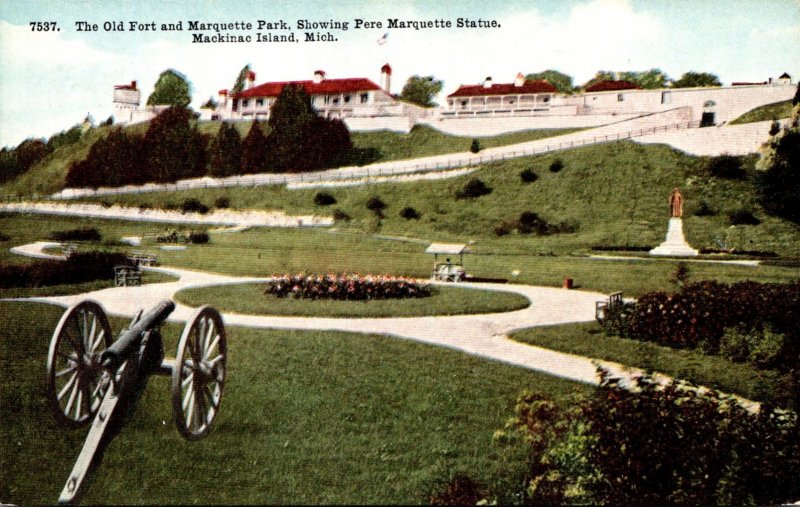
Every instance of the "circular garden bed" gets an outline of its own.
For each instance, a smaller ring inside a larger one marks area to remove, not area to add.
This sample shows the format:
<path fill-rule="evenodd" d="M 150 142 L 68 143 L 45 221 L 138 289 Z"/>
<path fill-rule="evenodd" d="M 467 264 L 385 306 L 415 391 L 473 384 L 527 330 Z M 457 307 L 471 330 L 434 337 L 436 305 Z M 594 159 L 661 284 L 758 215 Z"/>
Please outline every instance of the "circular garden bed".
<path fill-rule="evenodd" d="M 178 302 L 195 307 L 209 303 L 224 312 L 233 312 L 241 314 L 319 317 L 404 317 L 492 313 L 512 311 L 528 307 L 530 303 L 524 296 L 509 292 L 483 290 L 454 286 L 430 286 L 430 296 L 418 298 L 353 300 L 309 299 L 277 296 L 265 293 L 268 284 L 262 282 L 208 287 L 181 290 L 175 297 Z"/>

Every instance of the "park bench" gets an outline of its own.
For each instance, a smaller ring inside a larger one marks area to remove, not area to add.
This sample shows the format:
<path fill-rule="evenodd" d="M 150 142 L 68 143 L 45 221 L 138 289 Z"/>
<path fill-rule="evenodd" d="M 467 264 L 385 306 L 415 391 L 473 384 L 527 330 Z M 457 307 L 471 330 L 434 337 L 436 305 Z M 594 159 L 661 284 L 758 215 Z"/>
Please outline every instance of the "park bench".
<path fill-rule="evenodd" d="M 455 282 L 461 281 L 464 277 L 465 273 L 463 266 L 449 262 L 445 262 L 443 263 L 437 263 L 434 268 L 432 278 L 435 280 Z"/>
<path fill-rule="evenodd" d="M 142 274 L 138 266 L 124 265 L 119 266 L 115 266 L 114 270 L 115 274 L 115 287 L 134 286 L 141 286 Z"/>
<path fill-rule="evenodd" d="M 157 256 L 154 254 L 148 254 L 141 251 L 132 251 L 128 257 L 128 261 L 132 264 L 138 266 L 158 266 Z"/>
<path fill-rule="evenodd" d="M 616 292 L 609 294 L 608 299 L 604 301 L 596 301 L 596 320 L 601 323 L 605 317 L 606 311 L 615 308 L 623 303 L 622 292 Z"/>
<path fill-rule="evenodd" d="M 65 258 L 69 259 L 71 256 L 75 254 L 77 250 L 77 245 L 75 244 L 69 243 L 65 243 L 61 245 L 62 253 L 63 254 Z"/>

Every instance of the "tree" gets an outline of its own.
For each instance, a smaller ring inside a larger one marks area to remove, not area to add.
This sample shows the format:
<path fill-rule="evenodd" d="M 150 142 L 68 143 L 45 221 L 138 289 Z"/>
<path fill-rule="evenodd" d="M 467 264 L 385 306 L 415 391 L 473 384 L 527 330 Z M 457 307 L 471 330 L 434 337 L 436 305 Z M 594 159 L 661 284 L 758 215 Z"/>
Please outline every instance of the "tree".
<path fill-rule="evenodd" d="M 658 68 L 653 68 L 646 71 L 632 71 L 621 73 L 619 79 L 633 82 L 643 89 L 656 89 L 666 87 L 669 77 Z"/>
<path fill-rule="evenodd" d="M 210 109 L 214 110 L 218 107 L 218 103 L 217 102 L 212 95 L 207 101 L 200 106 L 201 109 Z"/>
<path fill-rule="evenodd" d="M 596 72 L 595 76 L 585 83 L 581 88 L 586 88 L 592 85 L 602 81 L 611 81 L 615 80 L 615 76 L 616 74 L 612 71 L 601 70 Z"/>
<path fill-rule="evenodd" d="M 264 172 L 266 170 L 267 146 L 267 138 L 263 132 L 259 121 L 254 120 L 248 133 L 242 142 L 241 151 L 241 172 L 247 174 Z"/>
<path fill-rule="evenodd" d="M 336 166 L 338 162 L 342 161 L 352 148 L 352 144 L 349 131 L 344 123 L 338 119 L 329 119 L 316 116 L 309 124 L 303 137 L 302 149 L 289 166 L 294 170 L 317 170 Z"/>
<path fill-rule="evenodd" d="M 230 91 L 231 95 L 241 92 L 244 88 L 244 86 L 247 76 L 250 71 L 250 64 L 248 64 L 243 67 L 238 75 L 234 84 Z"/>
<path fill-rule="evenodd" d="M 146 175 L 149 181 L 161 182 L 172 181 L 184 178 L 198 177 L 205 174 L 206 157 L 205 152 L 207 140 L 197 129 L 195 114 L 185 107 L 175 106 L 167 109 L 152 120 L 144 139 L 144 148 L 146 155 Z"/>
<path fill-rule="evenodd" d="M 672 86 L 675 88 L 702 87 L 721 86 L 721 83 L 718 77 L 714 74 L 703 72 L 698 72 L 690 71 L 683 74 L 679 80 L 673 82 Z"/>
<path fill-rule="evenodd" d="M 549 69 L 541 72 L 529 74 L 524 78 L 527 80 L 544 80 L 556 87 L 559 93 L 570 94 L 574 91 L 573 78 L 556 70 Z"/>
<path fill-rule="evenodd" d="M 796 105 L 793 110 L 791 119 L 787 126 L 769 139 L 762 148 L 761 157 L 755 167 L 763 172 L 759 182 L 760 201 L 765 210 L 771 214 L 781 217 L 796 223 L 800 223 L 800 167 L 800 105 Z"/>
<path fill-rule="evenodd" d="M 154 91 L 148 98 L 147 105 L 163 105 L 187 107 L 191 101 L 190 85 L 186 77 L 179 72 L 173 69 L 169 69 L 161 73 L 154 87 Z"/>
<path fill-rule="evenodd" d="M 408 79 L 401 93 L 400 98 L 409 102 L 417 104 L 424 107 L 433 107 L 437 105 L 432 98 L 441 91 L 443 87 L 443 82 L 434 78 L 433 76 L 427 76 L 423 77 L 415 75 Z"/>
<path fill-rule="evenodd" d="M 796 89 L 796 92 L 792 100 L 792 105 L 795 106 L 799 103 L 800 103 L 800 83 L 798 83 L 798 85 Z"/>
<path fill-rule="evenodd" d="M 147 181 L 147 173 L 142 171 L 140 160 L 140 154 L 142 150 L 141 138 L 127 135 L 120 127 L 114 129 L 104 138 L 98 140 L 92 145 L 86 158 L 71 165 L 65 180 L 66 187 L 84 187 L 117 186 L 130 183 L 143 183 Z"/>
<path fill-rule="evenodd" d="M 302 152 L 311 124 L 318 115 L 311 104 L 311 98 L 302 86 L 285 85 L 271 108 L 268 123 L 271 129 L 268 139 L 267 164 L 275 171 L 292 169 L 292 164 L 297 162 L 297 158 Z"/>
<path fill-rule="evenodd" d="M 242 142 L 238 131 L 234 125 L 227 122 L 223 122 L 216 136 L 211 144 L 210 167 L 211 174 L 218 177 L 224 177 L 241 173 L 242 149 Z"/>

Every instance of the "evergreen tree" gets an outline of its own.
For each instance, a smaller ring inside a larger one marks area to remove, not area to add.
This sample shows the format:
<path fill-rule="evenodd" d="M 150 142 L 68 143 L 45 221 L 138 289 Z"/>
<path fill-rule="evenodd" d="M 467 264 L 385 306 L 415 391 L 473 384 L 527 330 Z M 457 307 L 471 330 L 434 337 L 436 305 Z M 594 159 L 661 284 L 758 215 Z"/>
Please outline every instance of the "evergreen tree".
<path fill-rule="evenodd" d="M 241 92 L 244 88 L 245 80 L 246 82 L 247 75 L 250 71 L 250 64 L 246 64 L 241 70 L 233 86 L 230 91 L 231 95 Z"/>
<path fill-rule="evenodd" d="M 238 131 L 234 125 L 224 121 L 211 145 L 211 152 L 210 171 L 212 175 L 219 177 L 224 177 L 240 173 L 242 160 L 242 142 Z"/>
<path fill-rule="evenodd" d="M 241 173 L 248 174 L 264 172 L 268 169 L 267 164 L 267 139 L 263 132 L 259 121 L 254 120 L 248 133 L 243 140 L 241 146 Z"/>
<path fill-rule="evenodd" d="M 206 162 L 205 150 L 207 142 L 205 137 L 197 130 L 195 115 L 192 111 L 184 107 L 170 107 L 152 120 L 144 139 L 144 148 L 146 155 L 146 169 L 145 174 L 149 181 L 161 182 L 174 181 L 179 179 L 197 177 L 204 175 Z"/>
<path fill-rule="evenodd" d="M 342 162 L 352 149 L 352 144 L 349 131 L 344 123 L 340 120 L 315 117 L 308 127 L 304 139 L 302 149 L 292 164 L 292 168 L 298 170 L 315 170 L 333 167 Z"/>
<path fill-rule="evenodd" d="M 105 138 L 100 139 L 93 144 L 86 158 L 71 165 L 66 177 L 65 183 L 67 187 L 87 187 L 116 186 L 133 183 L 144 183 L 148 180 L 146 173 L 142 171 L 142 165 L 140 160 L 141 146 L 141 138 L 134 136 L 128 136 L 120 127 L 112 130 Z"/>
<path fill-rule="evenodd" d="M 179 72 L 173 69 L 169 69 L 161 73 L 155 85 L 154 90 L 147 100 L 147 105 L 165 105 L 187 107 L 191 101 L 190 85 L 186 77 Z"/>
<path fill-rule="evenodd" d="M 290 166 L 297 161 L 298 156 L 303 152 L 306 137 L 312 129 L 311 125 L 317 117 L 317 113 L 311 104 L 310 96 L 301 86 L 285 85 L 281 91 L 276 101 L 271 108 L 268 124 L 271 129 L 268 139 L 267 164 L 276 172 L 296 169 Z"/>

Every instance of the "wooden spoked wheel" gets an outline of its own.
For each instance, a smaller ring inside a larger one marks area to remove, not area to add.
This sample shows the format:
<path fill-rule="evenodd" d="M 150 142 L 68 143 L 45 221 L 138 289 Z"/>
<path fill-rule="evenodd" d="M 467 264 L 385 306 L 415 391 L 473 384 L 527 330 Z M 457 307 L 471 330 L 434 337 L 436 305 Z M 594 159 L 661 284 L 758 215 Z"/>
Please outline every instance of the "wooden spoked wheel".
<path fill-rule="evenodd" d="M 224 387 L 227 347 L 224 325 L 220 313 L 210 306 L 203 306 L 197 310 L 187 323 L 180 338 L 172 374 L 172 398 L 174 418 L 179 433 L 188 440 L 195 440 L 203 437 L 208 433 L 219 409 Z"/>
<path fill-rule="evenodd" d="M 112 331 L 104 310 L 96 301 L 85 300 L 71 306 L 63 315 L 56 328 L 50 343 L 47 364 L 47 383 L 46 396 L 57 421 L 63 425 L 77 427 L 89 423 L 98 409 L 109 386 L 110 375 L 100 365 L 100 355 L 112 342 Z"/>

